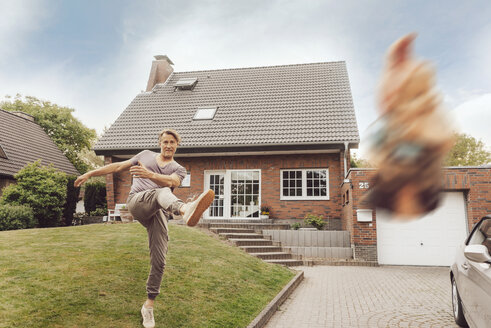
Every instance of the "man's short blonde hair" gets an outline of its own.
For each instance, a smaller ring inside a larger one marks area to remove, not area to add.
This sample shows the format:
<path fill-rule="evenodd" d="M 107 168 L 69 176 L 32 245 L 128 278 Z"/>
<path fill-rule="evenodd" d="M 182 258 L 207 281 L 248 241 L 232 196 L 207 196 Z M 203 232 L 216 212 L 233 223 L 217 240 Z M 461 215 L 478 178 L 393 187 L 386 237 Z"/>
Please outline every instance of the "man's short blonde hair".
<path fill-rule="evenodd" d="M 159 137 L 159 145 L 164 134 L 171 135 L 176 139 L 178 145 L 179 145 L 181 141 L 181 137 L 180 136 L 177 132 L 176 130 L 172 129 L 164 129 L 160 132 Z"/>

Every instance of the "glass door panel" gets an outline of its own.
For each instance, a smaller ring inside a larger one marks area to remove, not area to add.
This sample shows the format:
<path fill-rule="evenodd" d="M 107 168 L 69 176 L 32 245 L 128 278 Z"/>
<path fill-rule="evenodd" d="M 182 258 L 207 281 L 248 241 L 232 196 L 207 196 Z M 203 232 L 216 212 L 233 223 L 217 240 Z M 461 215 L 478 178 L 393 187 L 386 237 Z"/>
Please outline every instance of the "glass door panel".
<path fill-rule="evenodd" d="M 215 192 L 215 198 L 208 211 L 208 217 L 224 217 L 224 198 L 225 174 L 221 173 L 214 173 L 209 175 L 208 179 L 209 181 L 209 188 Z"/>
<path fill-rule="evenodd" d="M 259 171 L 232 171 L 231 174 L 230 188 L 231 192 L 230 213 L 231 217 L 241 217 L 258 218 L 260 213 L 259 202 Z"/>

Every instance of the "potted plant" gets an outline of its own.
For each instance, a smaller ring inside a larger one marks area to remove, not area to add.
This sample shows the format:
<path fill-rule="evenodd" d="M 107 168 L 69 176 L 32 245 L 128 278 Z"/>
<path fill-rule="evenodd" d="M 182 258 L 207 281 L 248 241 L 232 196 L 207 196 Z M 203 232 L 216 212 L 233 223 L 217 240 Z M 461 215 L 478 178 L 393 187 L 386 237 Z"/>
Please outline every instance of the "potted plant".
<path fill-rule="evenodd" d="M 291 229 L 294 230 L 299 230 L 301 227 L 301 223 L 297 222 L 292 224 L 291 225 Z"/>
<path fill-rule="evenodd" d="M 132 222 L 134 219 L 132 215 L 129 211 L 126 205 L 123 205 L 121 209 L 119 210 L 120 212 L 121 221 L 124 222 Z"/>
<path fill-rule="evenodd" d="M 304 222 L 308 225 L 312 226 L 316 229 L 318 230 L 322 230 L 326 223 L 324 220 L 323 216 L 319 216 L 312 214 L 307 214 L 304 219 Z"/>
<path fill-rule="evenodd" d="M 263 219 L 269 219 L 270 210 L 269 209 L 267 206 L 263 206 L 262 208 L 261 206 L 261 213 L 260 218 Z"/>

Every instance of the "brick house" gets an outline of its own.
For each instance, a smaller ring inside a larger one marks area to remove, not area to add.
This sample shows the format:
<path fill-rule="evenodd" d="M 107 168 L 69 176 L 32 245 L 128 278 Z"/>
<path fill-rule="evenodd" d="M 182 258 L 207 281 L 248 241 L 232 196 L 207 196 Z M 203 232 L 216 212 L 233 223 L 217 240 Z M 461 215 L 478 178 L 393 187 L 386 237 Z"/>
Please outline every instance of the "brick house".
<path fill-rule="evenodd" d="M 176 190 L 176 195 L 184 200 L 208 187 L 216 191 L 216 200 L 205 214 L 205 218 L 259 218 L 261 207 L 268 206 L 271 217 L 281 219 L 302 219 L 307 212 L 340 219 L 342 214 L 341 187 L 345 174 L 349 168 L 349 149 L 358 147 L 359 136 L 345 62 L 336 62 L 185 72 L 173 72 L 172 63 L 167 56 L 156 56 L 153 62 L 146 92 L 139 93 L 95 146 L 96 155 L 104 155 L 106 164 L 130 158 L 145 148 L 159 152 L 157 137 L 160 130 L 166 127 L 177 129 L 183 139 L 175 155 L 176 160 L 188 170 L 188 176 L 181 187 Z M 125 203 L 132 182 L 129 171 L 107 176 L 108 208 L 114 208 L 116 203 Z"/>
<path fill-rule="evenodd" d="M 182 142 L 175 156 L 176 160 L 188 169 L 188 177 L 175 192 L 182 199 L 198 194 L 207 187 L 216 191 L 216 200 L 203 217 L 210 219 L 258 218 L 261 206 L 268 206 L 272 217 L 290 223 L 303 218 L 309 212 L 327 217 L 329 227 L 349 231 L 354 258 L 386 264 L 433 265 L 449 265 L 457 247 L 477 220 L 491 211 L 491 167 L 446 168 L 442 185 L 445 191 L 441 207 L 423 219 L 408 223 L 395 223 L 385 220 L 389 214 L 362 205 L 360 198 L 370 187 L 375 169 L 349 169 L 349 150 L 358 147 L 359 137 L 345 62 L 338 62 L 185 72 L 173 72 L 172 63 L 166 56 L 157 56 L 152 66 L 146 92 L 138 94 L 96 145 L 95 150 L 98 155 L 104 155 L 106 164 L 130 158 L 143 149 L 150 149 L 158 152 L 157 135 L 164 127 L 174 128 L 182 135 Z M 125 203 L 131 184 L 129 172 L 107 175 L 108 208 L 114 208 L 115 203 Z"/>
<path fill-rule="evenodd" d="M 3 188 L 15 182 L 14 175 L 26 165 L 40 159 L 43 166 L 53 164 L 54 167 L 70 175 L 79 175 L 79 173 L 69 160 L 67 159 L 56 145 L 40 126 L 34 122 L 34 118 L 27 114 L 20 112 L 11 112 L 0 109 L 0 149 L 0 197 Z"/>

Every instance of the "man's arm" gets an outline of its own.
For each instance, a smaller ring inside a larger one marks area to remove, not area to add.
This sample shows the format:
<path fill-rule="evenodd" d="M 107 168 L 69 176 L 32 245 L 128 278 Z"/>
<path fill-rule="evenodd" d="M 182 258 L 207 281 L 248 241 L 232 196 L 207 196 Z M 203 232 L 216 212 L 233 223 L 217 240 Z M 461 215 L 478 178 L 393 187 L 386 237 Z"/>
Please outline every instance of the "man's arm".
<path fill-rule="evenodd" d="M 100 176 L 112 173 L 121 171 L 130 167 L 132 164 L 131 160 L 126 161 L 114 163 L 109 164 L 97 169 L 87 172 L 76 179 L 73 186 L 78 187 L 80 186 L 84 183 L 91 177 Z"/>
<path fill-rule="evenodd" d="M 135 177 L 142 178 L 146 178 L 151 180 L 157 184 L 162 187 L 169 187 L 173 188 L 178 187 L 182 183 L 178 175 L 174 173 L 170 175 L 164 175 L 149 171 L 142 163 L 138 161 L 139 165 L 131 166 L 130 169 L 130 173 Z"/>

